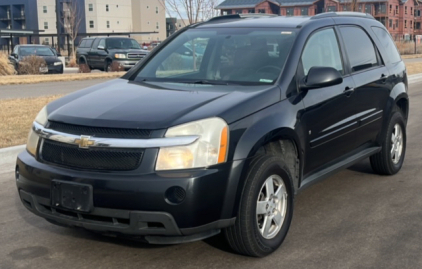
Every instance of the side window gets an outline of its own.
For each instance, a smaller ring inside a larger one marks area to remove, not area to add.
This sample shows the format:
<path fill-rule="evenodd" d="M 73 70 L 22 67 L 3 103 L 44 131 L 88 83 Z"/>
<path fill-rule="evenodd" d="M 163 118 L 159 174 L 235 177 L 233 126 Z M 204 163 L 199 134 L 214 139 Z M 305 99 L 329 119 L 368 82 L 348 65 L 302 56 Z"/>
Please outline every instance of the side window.
<path fill-rule="evenodd" d="M 401 61 L 401 58 L 395 45 L 389 33 L 384 29 L 377 27 L 372 27 L 373 30 L 377 37 L 381 42 L 385 49 L 391 63 L 395 63 Z"/>
<path fill-rule="evenodd" d="M 101 39 L 98 46 L 97 47 L 99 46 L 106 47 L 105 39 Z"/>
<path fill-rule="evenodd" d="M 93 47 L 94 49 L 98 48 L 100 40 L 101 39 L 97 38 L 94 40 Z"/>
<path fill-rule="evenodd" d="M 86 46 L 86 40 L 82 40 L 79 46 L 81 48 L 85 48 Z"/>
<path fill-rule="evenodd" d="M 301 58 L 304 70 L 304 74 L 307 75 L 309 71 L 312 67 L 330 67 L 334 68 L 343 74 L 343 68 L 341 56 L 340 51 L 335 32 L 332 28 L 321 30 L 313 34 L 309 39 L 306 44 Z"/>
<path fill-rule="evenodd" d="M 340 30 L 345 44 L 346 50 L 350 63 L 352 71 L 353 72 L 364 70 L 378 65 L 378 62 L 375 49 L 373 44 L 371 40 L 365 32 L 360 28 L 352 26 L 348 27 L 341 27 Z"/>
<path fill-rule="evenodd" d="M 94 40 L 92 39 L 88 39 L 86 45 L 86 46 L 90 48 L 90 46 L 91 48 Z"/>

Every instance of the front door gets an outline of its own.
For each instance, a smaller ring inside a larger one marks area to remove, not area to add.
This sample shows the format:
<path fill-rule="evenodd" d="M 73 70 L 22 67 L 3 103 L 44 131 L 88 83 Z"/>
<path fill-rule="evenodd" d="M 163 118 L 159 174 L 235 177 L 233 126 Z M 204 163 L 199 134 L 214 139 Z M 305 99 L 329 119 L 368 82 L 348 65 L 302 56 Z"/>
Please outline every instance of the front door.
<path fill-rule="evenodd" d="M 338 85 L 305 91 L 303 101 L 306 109 L 301 118 L 303 125 L 306 129 L 307 140 L 304 173 L 305 177 L 326 165 L 332 160 L 334 160 L 350 152 L 354 149 L 356 127 L 355 108 L 353 92 L 354 84 L 352 77 L 346 74 L 345 71 L 337 35 L 334 29 L 330 27 L 314 32 L 308 40 L 301 58 L 302 66 L 298 70 L 298 78 L 306 76 L 311 67 L 317 66 L 324 67 L 332 67 L 338 70 L 343 76 L 343 82 Z"/>

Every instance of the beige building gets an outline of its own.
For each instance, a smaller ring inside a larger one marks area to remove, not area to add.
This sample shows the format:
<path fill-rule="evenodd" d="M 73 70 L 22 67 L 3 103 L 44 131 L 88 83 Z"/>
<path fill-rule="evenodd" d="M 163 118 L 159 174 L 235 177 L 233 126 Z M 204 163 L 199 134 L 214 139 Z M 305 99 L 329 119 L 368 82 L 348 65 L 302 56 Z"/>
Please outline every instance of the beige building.
<path fill-rule="evenodd" d="M 37 0 L 38 23 L 40 30 L 44 30 L 44 34 L 57 34 L 56 21 L 55 0 Z M 40 43 L 48 45 L 52 45 L 52 37 L 44 37 L 40 38 Z M 54 38 L 54 43 L 56 43 L 58 38 Z"/>
<path fill-rule="evenodd" d="M 117 1 L 107 0 L 85 0 L 86 27 L 87 33 L 94 33 L 117 32 L 131 32 L 133 27 L 132 26 L 132 7 L 131 0 L 121 0 Z M 144 0 L 137 0 L 142 1 Z"/>
<path fill-rule="evenodd" d="M 166 39 L 166 19 L 165 0 L 132 0 L 132 23 L 134 32 L 159 32 L 156 34 L 144 35 L 134 37 L 140 42 L 162 41 Z"/>

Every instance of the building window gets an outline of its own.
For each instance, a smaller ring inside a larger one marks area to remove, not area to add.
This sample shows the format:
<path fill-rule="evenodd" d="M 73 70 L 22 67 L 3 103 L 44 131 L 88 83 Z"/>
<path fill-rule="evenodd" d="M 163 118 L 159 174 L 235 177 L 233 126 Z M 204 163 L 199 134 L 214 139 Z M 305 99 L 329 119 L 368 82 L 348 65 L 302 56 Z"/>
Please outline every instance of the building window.
<path fill-rule="evenodd" d="M 159 10 L 157 6 L 156 8 L 156 14 L 160 13 L 159 12 Z"/>
<path fill-rule="evenodd" d="M 120 21 L 117 21 L 117 24 L 120 24 Z"/>
<path fill-rule="evenodd" d="M 398 14 L 398 12 L 399 8 L 398 10 L 398 5 L 396 5 L 396 14 Z"/>
<path fill-rule="evenodd" d="M 44 29 L 47 30 L 48 30 L 48 22 L 44 22 Z"/>
<path fill-rule="evenodd" d="M 235 9 L 235 14 L 242 14 L 242 10 L 240 9 L 236 10 Z"/>
<path fill-rule="evenodd" d="M 407 14 L 407 6 L 405 6 L 405 14 Z"/>
<path fill-rule="evenodd" d="M 343 11 L 350 11 L 349 6 L 348 5 L 344 5 L 343 7 Z"/>
<path fill-rule="evenodd" d="M 47 7 L 48 6 L 43 6 L 43 13 L 47 13 L 48 12 Z"/>
<path fill-rule="evenodd" d="M 105 22 L 107 23 L 107 28 L 110 28 L 110 21 Z"/>
<path fill-rule="evenodd" d="M 336 12 L 337 11 L 336 6 L 328 6 L 327 9 L 328 12 Z"/>
<path fill-rule="evenodd" d="M 90 28 L 94 28 L 94 21 L 89 21 L 89 26 Z"/>
<path fill-rule="evenodd" d="M 389 28 L 392 28 L 392 19 L 389 19 Z"/>
<path fill-rule="evenodd" d="M 404 28 L 407 28 L 407 20 L 405 20 L 404 23 Z"/>
<path fill-rule="evenodd" d="M 413 7 L 411 7 L 410 10 L 410 14 L 413 15 L 414 15 L 413 12 Z"/>
<path fill-rule="evenodd" d="M 301 15 L 308 15 L 308 8 L 301 8 Z"/>
<path fill-rule="evenodd" d="M 365 6 L 365 13 L 373 14 L 372 13 L 372 6 L 373 5 L 367 4 Z"/>
<path fill-rule="evenodd" d="M 106 5 L 106 12 L 109 12 L 109 5 Z"/>
<path fill-rule="evenodd" d="M 421 13 L 419 9 L 417 12 L 417 16 L 420 17 Z"/>
<path fill-rule="evenodd" d="M 420 22 L 416 22 L 415 27 L 417 29 L 421 29 L 421 23 Z"/>
<path fill-rule="evenodd" d="M 258 9 L 258 13 L 266 13 L 265 9 Z"/>
<path fill-rule="evenodd" d="M 159 22 L 156 22 L 156 29 L 159 29 Z"/>
<path fill-rule="evenodd" d="M 379 8 L 378 12 L 381 14 L 386 14 L 386 5 L 381 3 L 380 5 L 379 3 Z"/>
<path fill-rule="evenodd" d="M 252 14 L 250 13 L 255 13 L 255 9 L 250 9 L 249 8 L 248 13 Z"/>
<path fill-rule="evenodd" d="M 411 30 L 413 27 L 413 23 L 414 22 L 410 21 L 410 26 Z"/>
<path fill-rule="evenodd" d="M 294 8 L 286 8 L 286 16 L 294 16 Z"/>
<path fill-rule="evenodd" d="M 396 28 L 400 27 L 399 26 L 399 22 L 397 18 L 396 23 Z"/>
<path fill-rule="evenodd" d="M 389 13 L 390 12 L 391 14 L 392 10 L 392 5 L 390 5 Z"/>
<path fill-rule="evenodd" d="M 93 10 L 93 4 L 89 4 L 89 11 L 92 12 Z"/>
<path fill-rule="evenodd" d="M 49 45 L 49 38 L 44 38 L 44 40 L 43 44 L 45 45 Z"/>

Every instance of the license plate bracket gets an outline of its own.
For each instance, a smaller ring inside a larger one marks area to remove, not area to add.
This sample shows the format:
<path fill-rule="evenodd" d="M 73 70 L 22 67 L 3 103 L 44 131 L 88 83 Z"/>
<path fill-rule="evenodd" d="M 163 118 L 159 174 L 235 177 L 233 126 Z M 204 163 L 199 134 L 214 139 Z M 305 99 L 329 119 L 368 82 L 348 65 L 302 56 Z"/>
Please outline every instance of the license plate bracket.
<path fill-rule="evenodd" d="M 93 189 L 91 185 L 86 184 L 74 183 L 70 183 L 66 181 L 54 180 L 52 181 L 51 196 L 51 203 L 53 207 L 61 208 L 75 211 L 86 212 L 90 212 L 93 208 Z"/>

